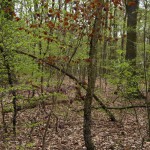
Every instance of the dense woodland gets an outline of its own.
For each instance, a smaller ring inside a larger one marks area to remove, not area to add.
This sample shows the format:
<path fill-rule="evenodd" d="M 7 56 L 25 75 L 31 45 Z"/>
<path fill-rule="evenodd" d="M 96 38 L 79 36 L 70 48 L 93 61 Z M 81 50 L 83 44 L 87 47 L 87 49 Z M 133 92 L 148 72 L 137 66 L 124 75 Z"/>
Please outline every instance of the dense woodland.
<path fill-rule="evenodd" d="M 150 150 L 150 62 L 150 0 L 0 0 L 0 150 Z"/>

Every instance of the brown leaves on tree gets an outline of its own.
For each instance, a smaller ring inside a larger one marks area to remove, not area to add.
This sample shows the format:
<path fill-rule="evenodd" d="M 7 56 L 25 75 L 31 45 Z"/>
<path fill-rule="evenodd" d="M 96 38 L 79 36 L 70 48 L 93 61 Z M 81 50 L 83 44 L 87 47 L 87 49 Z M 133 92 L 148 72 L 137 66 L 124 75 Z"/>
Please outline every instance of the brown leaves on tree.
<path fill-rule="evenodd" d="M 49 13 L 52 13 L 53 11 L 53 9 L 51 7 L 49 10 Z"/>
<path fill-rule="evenodd" d="M 36 28 L 40 26 L 37 24 L 32 24 L 31 23 L 30 28 Z"/>
<path fill-rule="evenodd" d="M 112 0 L 112 2 L 113 2 L 115 6 L 121 5 L 121 0 Z"/>
<path fill-rule="evenodd" d="M 47 62 L 50 64 L 55 64 L 56 60 L 57 62 L 57 57 L 55 56 L 50 56 L 44 59 L 46 59 L 46 63 Z"/>
<path fill-rule="evenodd" d="M 132 2 L 128 2 L 128 6 L 135 6 L 136 4 L 136 2 L 134 1 L 130 1 Z"/>
<path fill-rule="evenodd" d="M 4 12 L 7 13 L 8 13 L 12 12 L 12 8 L 10 7 L 6 7 L 5 9 L 4 7 Z"/>
<path fill-rule="evenodd" d="M 86 58 L 86 59 L 83 60 L 88 63 L 92 61 L 90 58 Z"/>
<path fill-rule="evenodd" d="M 17 22 L 21 20 L 19 17 L 15 17 L 15 21 L 17 21 Z"/>
<path fill-rule="evenodd" d="M 67 3 L 71 2 L 71 0 L 65 0 L 65 3 Z"/>
<path fill-rule="evenodd" d="M 109 19 L 113 19 L 115 17 L 111 14 L 110 13 Z"/>
<path fill-rule="evenodd" d="M 55 26 L 55 24 L 51 21 L 50 20 L 47 24 L 48 27 L 50 28 L 54 28 Z"/>
<path fill-rule="evenodd" d="M 46 31 L 43 32 L 44 35 L 48 35 L 48 32 Z"/>
<path fill-rule="evenodd" d="M 18 30 L 26 30 L 22 27 L 19 27 Z"/>

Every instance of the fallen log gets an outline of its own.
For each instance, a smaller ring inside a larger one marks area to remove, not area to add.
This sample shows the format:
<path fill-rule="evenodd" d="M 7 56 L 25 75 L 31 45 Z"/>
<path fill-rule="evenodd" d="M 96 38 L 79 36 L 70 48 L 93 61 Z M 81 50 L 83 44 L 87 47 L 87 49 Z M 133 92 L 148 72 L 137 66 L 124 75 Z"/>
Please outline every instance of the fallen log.
<path fill-rule="evenodd" d="M 132 105 L 134 106 L 130 106 L 116 107 L 107 107 L 108 110 L 124 110 L 125 108 L 125 110 L 129 109 L 142 108 L 147 108 L 147 106 L 143 105 Z M 102 109 L 102 107 L 92 107 L 92 109 Z M 78 109 L 80 110 L 74 110 L 72 111 L 78 112 L 83 111 L 83 109 Z M 149 107 L 150 107 L 150 106 L 149 105 Z"/>
<path fill-rule="evenodd" d="M 40 97 L 36 98 L 33 98 L 29 100 L 31 101 L 27 100 L 25 101 L 29 101 L 23 104 L 17 104 L 16 109 L 18 110 L 16 111 L 21 111 L 29 109 L 32 109 L 38 107 L 40 103 L 44 101 L 44 104 L 47 105 L 53 105 L 54 103 L 55 102 L 53 102 L 48 99 L 49 97 L 46 98 Z M 8 113 L 13 112 L 13 109 L 11 105 L 7 106 L 6 106 L 2 109 L 4 109 L 3 112 L 4 113 Z M 69 101 L 67 100 L 60 100 L 58 101 L 54 104 L 66 104 L 64 105 L 69 104 Z"/>
<path fill-rule="evenodd" d="M 37 98 L 31 99 L 29 100 L 31 101 L 24 104 L 18 104 L 16 108 L 18 112 L 19 111 L 23 111 L 24 110 L 36 108 L 38 105 L 39 107 L 40 102 L 43 102 L 44 100 L 45 105 L 53 105 L 53 101 L 52 103 L 48 98 L 48 97 L 46 98 L 41 97 Z M 106 107 L 106 109 L 111 110 L 122 110 L 126 109 L 127 111 L 127 109 L 142 108 L 147 108 L 147 106 L 145 105 L 128 105 L 130 106 L 125 106 L 119 107 L 121 106 L 110 107 Z M 8 113 L 13 112 L 13 108 L 11 107 L 4 107 L 3 113 Z M 68 104 L 68 105 L 70 104 L 69 100 L 60 100 L 55 103 L 57 104 L 66 104 L 64 105 Z M 94 107 L 93 105 L 92 109 L 103 109 L 103 107 Z M 83 111 L 83 108 L 79 110 L 74 110 L 72 111 L 78 112 Z"/>

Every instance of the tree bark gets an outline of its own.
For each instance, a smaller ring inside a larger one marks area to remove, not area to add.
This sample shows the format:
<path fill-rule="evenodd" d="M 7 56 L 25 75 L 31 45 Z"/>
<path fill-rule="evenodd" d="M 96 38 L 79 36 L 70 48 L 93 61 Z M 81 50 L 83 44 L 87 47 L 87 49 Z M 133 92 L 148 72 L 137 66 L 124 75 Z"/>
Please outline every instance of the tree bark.
<path fill-rule="evenodd" d="M 126 51 L 126 57 L 125 55 L 126 60 L 130 63 L 131 68 L 130 69 L 131 75 L 129 79 L 127 79 L 128 81 L 127 95 L 130 99 L 130 97 L 135 98 L 145 98 L 141 92 L 140 91 L 138 87 L 138 85 L 137 81 L 135 81 L 136 70 L 136 66 L 137 48 L 137 34 L 136 30 L 137 26 L 137 17 L 139 4 L 139 0 L 127 0 L 126 8 L 127 16 L 127 34 Z"/>
<path fill-rule="evenodd" d="M 137 35 L 136 31 L 137 23 L 137 13 L 139 2 L 139 0 L 127 0 L 126 8 L 127 16 L 127 35 L 126 50 L 126 60 L 127 60 L 131 61 L 134 66 L 136 62 L 135 60 L 137 55 L 137 48 L 136 44 L 137 40 Z"/>
<path fill-rule="evenodd" d="M 3 59 L 3 63 L 7 71 L 8 82 L 9 84 L 12 89 L 11 93 L 13 97 L 13 98 L 12 102 L 14 111 L 13 114 L 13 120 L 12 118 L 13 124 L 13 132 L 15 137 L 16 135 L 16 130 L 17 114 L 17 105 L 16 103 L 17 99 L 17 95 L 15 90 L 13 89 L 14 85 L 14 78 L 15 78 L 13 73 L 12 70 L 13 72 L 13 67 L 11 65 L 12 62 L 9 62 L 9 57 L 12 57 L 9 51 L 7 52 L 5 51 L 5 47 L 1 46 L 0 47 L 0 51 L 2 55 Z M 0 11 L 3 11 L 4 15 L 4 16 L 8 21 L 12 21 L 13 20 L 14 12 L 14 4 L 12 0 L 6 0 L 1 4 L 2 10 Z M 0 41 L 0 42 L 3 46 L 3 41 Z"/>
<path fill-rule="evenodd" d="M 96 80 L 96 74 L 97 58 L 97 51 L 98 37 L 100 32 L 101 14 L 100 6 L 97 6 L 97 9 L 95 18 L 93 28 L 92 35 L 90 43 L 90 47 L 89 58 L 90 60 L 88 68 L 88 80 L 87 91 L 86 96 L 84 102 L 84 123 L 83 127 L 84 137 L 85 145 L 87 149 L 88 150 L 94 150 L 95 148 L 95 147 L 92 140 L 91 129 L 91 120 L 92 122 L 91 115 L 91 111 L 92 101 L 94 93 L 95 84 Z"/>

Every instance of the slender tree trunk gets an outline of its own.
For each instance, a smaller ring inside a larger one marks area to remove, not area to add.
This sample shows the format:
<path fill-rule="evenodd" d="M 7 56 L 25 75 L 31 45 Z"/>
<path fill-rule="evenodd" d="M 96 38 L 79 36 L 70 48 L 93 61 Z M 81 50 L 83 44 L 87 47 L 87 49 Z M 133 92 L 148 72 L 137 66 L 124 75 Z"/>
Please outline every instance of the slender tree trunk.
<path fill-rule="evenodd" d="M 96 75 L 97 55 L 97 51 L 98 37 L 100 30 L 100 25 L 101 17 L 99 5 L 96 12 L 96 15 L 93 27 L 93 36 L 91 37 L 90 46 L 89 59 L 91 60 L 88 67 L 88 84 L 86 96 L 84 103 L 84 123 L 83 127 L 84 133 L 85 147 L 86 145 L 87 150 L 94 150 L 95 148 L 95 147 L 92 140 L 91 129 L 91 109 L 92 101 L 94 93 L 95 83 L 96 79 Z"/>
<path fill-rule="evenodd" d="M 121 42 L 121 49 L 124 50 L 125 49 L 124 47 L 125 43 L 124 45 L 125 41 L 125 33 L 126 33 L 125 29 L 126 25 L 126 17 L 127 19 L 126 11 L 124 16 L 123 23 L 123 28 Z"/>
<path fill-rule="evenodd" d="M 9 63 L 7 59 L 8 59 L 7 55 L 5 55 L 4 48 L 2 47 L 0 47 L 0 51 L 3 57 L 4 65 L 7 71 L 8 81 L 9 84 L 12 89 L 13 89 L 14 85 L 13 80 L 13 76 L 11 68 Z M 16 121 L 17 113 L 17 103 L 16 105 L 17 98 L 16 97 L 17 95 L 15 90 L 12 90 L 11 93 L 13 97 L 13 102 L 12 100 L 14 110 L 13 115 L 13 132 L 16 137 L 16 123 L 17 119 Z"/>
<path fill-rule="evenodd" d="M 6 134 L 7 132 L 7 127 L 5 119 L 5 114 L 4 110 L 3 97 L 4 94 L 2 92 L 1 95 L 0 96 L 1 96 L 0 100 L 1 108 L 2 120 L 3 128 L 5 132 Z"/>
<path fill-rule="evenodd" d="M 148 4 L 147 0 L 145 0 L 144 4 L 145 10 L 144 18 L 144 22 L 143 33 L 144 31 L 143 39 L 144 45 L 143 43 L 144 55 L 144 73 L 145 85 L 146 97 L 145 101 L 147 108 L 147 112 L 148 128 L 148 135 L 150 141 L 150 106 L 149 108 L 150 104 L 150 99 L 148 93 L 148 81 L 147 72 L 148 66 L 147 62 L 148 63 L 147 59 L 146 44 L 146 32 L 147 24 L 148 12 L 147 8 L 148 10 Z"/>
<path fill-rule="evenodd" d="M 62 6 L 62 0 L 58 0 L 58 9 L 61 10 Z"/>
<path fill-rule="evenodd" d="M 103 58 L 102 62 L 103 72 L 103 76 L 106 74 L 107 70 L 106 70 L 107 56 L 107 44 L 108 44 L 107 40 L 108 36 L 107 38 L 108 34 L 107 31 L 106 33 L 108 26 L 108 10 L 106 10 L 105 13 L 105 19 L 103 31 L 104 37 L 103 49 L 102 54 L 102 60 Z M 108 0 L 107 0 L 107 4 L 108 2 Z"/>
<path fill-rule="evenodd" d="M 3 59 L 4 65 L 7 71 L 8 81 L 9 84 L 12 89 L 11 93 L 13 97 L 13 98 L 12 102 L 14 111 L 13 114 L 13 132 L 15 137 L 16 135 L 16 130 L 17 114 L 17 103 L 16 105 L 17 97 L 16 99 L 17 94 L 15 90 L 13 90 L 14 86 L 14 78 L 15 78 L 13 73 L 12 73 L 13 71 L 10 64 L 9 59 L 9 58 L 11 54 L 9 52 L 5 52 L 5 48 L 2 46 L 0 46 L 0 51 L 2 55 Z M 8 20 L 10 21 L 13 20 L 14 12 L 14 8 L 13 1 L 11 0 L 4 0 L 6 1 L 2 2 L 2 11 L 4 11 L 4 17 Z M 10 11 L 6 12 L 5 13 L 6 8 Z M 0 41 L 0 43 L 3 43 L 3 41 Z"/>

